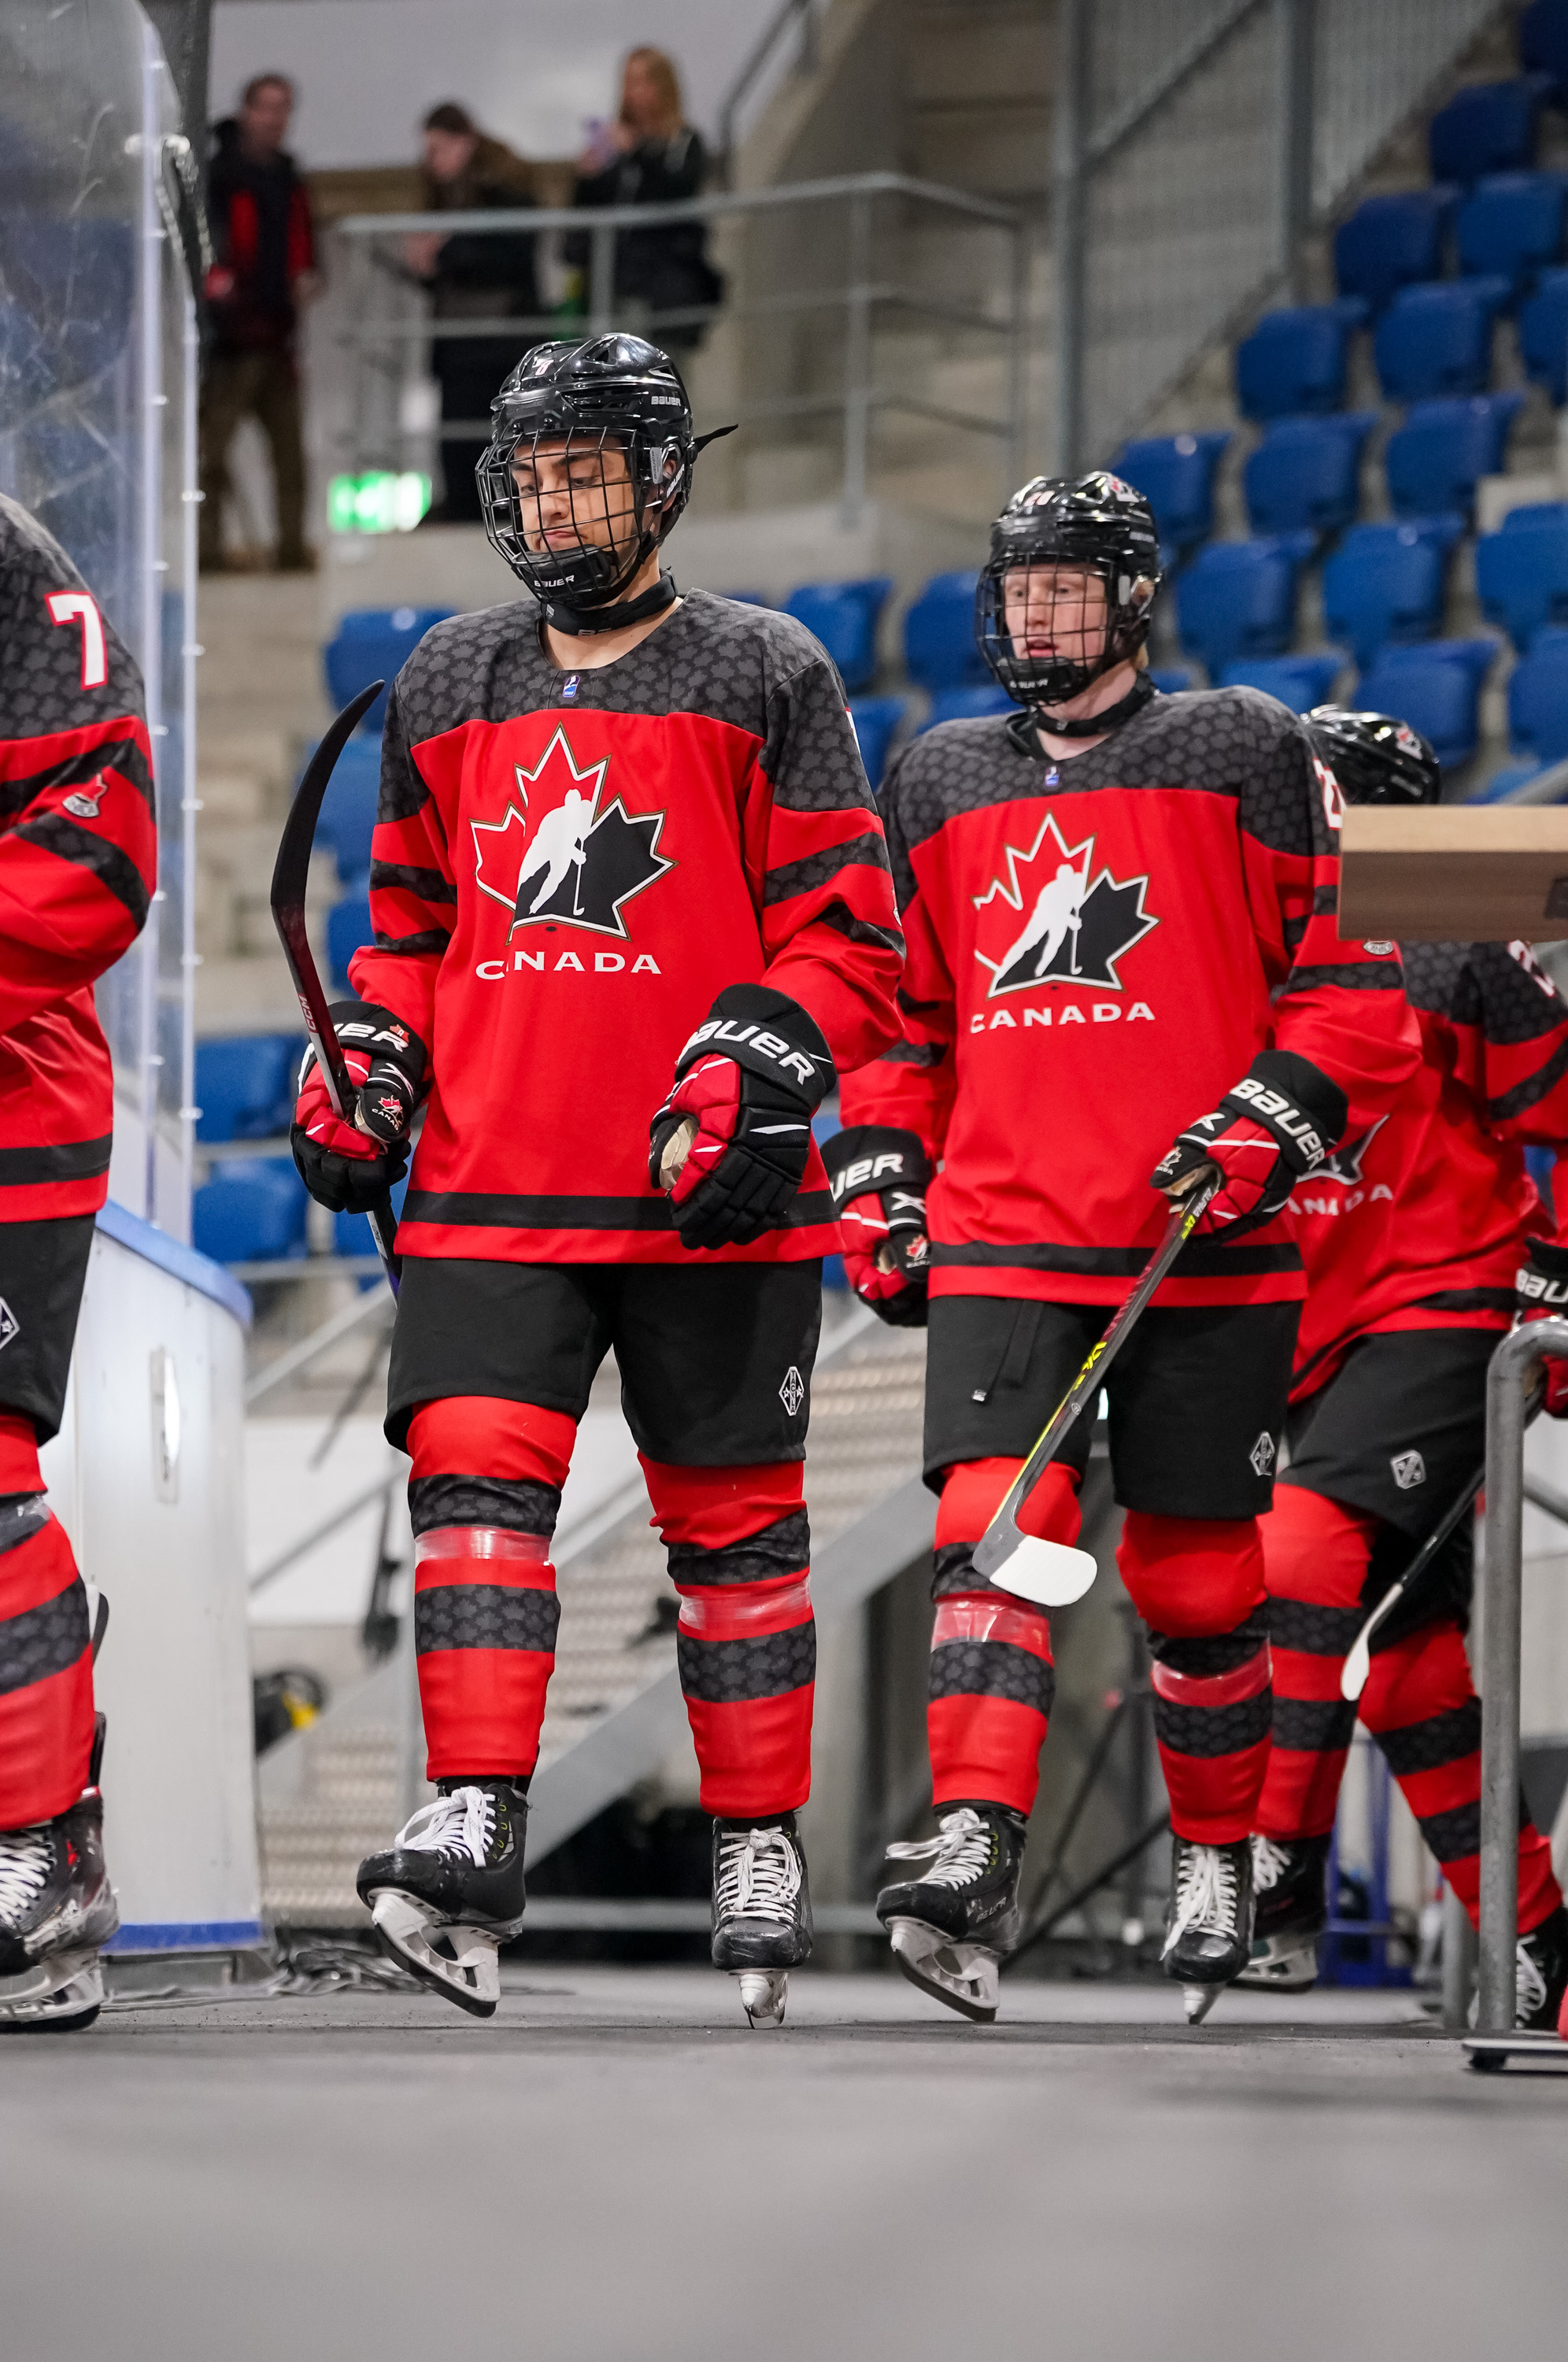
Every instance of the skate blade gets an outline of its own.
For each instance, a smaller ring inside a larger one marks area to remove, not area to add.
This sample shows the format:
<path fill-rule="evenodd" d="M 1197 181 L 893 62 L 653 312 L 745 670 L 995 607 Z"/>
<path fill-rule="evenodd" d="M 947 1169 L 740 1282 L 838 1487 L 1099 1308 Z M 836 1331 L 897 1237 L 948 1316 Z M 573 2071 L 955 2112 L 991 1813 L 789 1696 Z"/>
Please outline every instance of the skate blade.
<path fill-rule="evenodd" d="M 432 1990 L 474 2015 L 488 2018 L 495 2014 L 500 1996 L 498 1948 L 500 1937 L 496 1932 L 447 1923 L 434 1917 L 426 1907 L 401 1891 L 383 1888 L 371 1897 L 371 1915 L 384 1949 Z M 437 1949 L 433 1937 L 451 1949 Z"/>
<path fill-rule="evenodd" d="M 1295 1992 L 1309 1991 L 1317 1982 L 1318 1970 L 1316 1942 L 1277 1950 L 1270 1938 L 1254 1944 L 1253 1957 L 1233 1981 L 1246 1987 Z"/>
<path fill-rule="evenodd" d="M 1199 2025 L 1205 2020 L 1219 1998 L 1227 1988 L 1225 1983 L 1207 1984 L 1187 1983 L 1182 1987 L 1182 1996 L 1187 2023 L 1190 2025 Z"/>
<path fill-rule="evenodd" d="M 742 2005 L 754 2029 L 780 2026 L 786 2018 L 789 1970 L 750 1970 L 731 1971 L 738 1982 Z"/>
<path fill-rule="evenodd" d="M 83 2030 L 94 2021 L 105 2000 L 102 1970 L 95 1949 L 57 1955 L 14 1977 L 0 1980 L 0 2031 Z"/>
<path fill-rule="evenodd" d="M 887 1923 L 896 1963 L 907 1980 L 932 1997 L 978 2025 L 995 2021 L 999 1999 L 999 1956 L 983 1947 L 954 1943 L 940 1931 L 911 1918 L 896 1917 Z"/>

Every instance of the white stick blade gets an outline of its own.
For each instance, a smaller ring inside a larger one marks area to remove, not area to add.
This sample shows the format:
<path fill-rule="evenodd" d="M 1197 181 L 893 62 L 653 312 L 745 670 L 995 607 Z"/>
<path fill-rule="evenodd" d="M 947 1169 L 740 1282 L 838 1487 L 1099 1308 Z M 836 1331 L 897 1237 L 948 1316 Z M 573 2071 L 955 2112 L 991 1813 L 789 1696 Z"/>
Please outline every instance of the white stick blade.
<path fill-rule="evenodd" d="M 1368 1677 L 1370 1663 L 1370 1634 L 1364 1628 L 1354 1643 L 1342 1669 L 1341 1685 L 1342 1698 L 1352 1703 L 1358 1701 Z"/>
<path fill-rule="evenodd" d="M 1099 1573 L 1095 1557 L 1086 1551 L 1024 1534 L 1008 1558 L 990 1575 L 991 1582 L 999 1587 L 1040 1606 L 1057 1606 L 1071 1604 L 1088 1594 Z"/>

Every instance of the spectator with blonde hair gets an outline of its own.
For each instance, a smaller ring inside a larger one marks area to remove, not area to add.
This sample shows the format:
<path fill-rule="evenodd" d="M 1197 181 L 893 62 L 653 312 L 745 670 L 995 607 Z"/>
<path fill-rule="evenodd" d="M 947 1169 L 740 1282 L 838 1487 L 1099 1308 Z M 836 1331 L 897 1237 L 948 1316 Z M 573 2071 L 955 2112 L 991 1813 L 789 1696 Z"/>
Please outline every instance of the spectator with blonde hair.
<path fill-rule="evenodd" d="M 700 133 L 684 120 L 682 95 L 676 66 L 665 52 L 649 45 L 633 49 L 624 61 L 619 114 L 613 122 L 599 127 L 580 159 L 574 203 L 584 207 L 672 204 L 699 194 L 707 172 L 708 154 Z M 706 259 L 706 226 L 698 220 L 621 232 L 616 240 L 614 296 L 649 307 L 654 333 L 663 348 L 675 352 L 696 348 L 704 331 L 701 321 L 669 325 L 663 315 L 714 306 L 723 300 L 723 280 Z M 571 259 L 586 259 L 588 240 L 573 239 Z"/>

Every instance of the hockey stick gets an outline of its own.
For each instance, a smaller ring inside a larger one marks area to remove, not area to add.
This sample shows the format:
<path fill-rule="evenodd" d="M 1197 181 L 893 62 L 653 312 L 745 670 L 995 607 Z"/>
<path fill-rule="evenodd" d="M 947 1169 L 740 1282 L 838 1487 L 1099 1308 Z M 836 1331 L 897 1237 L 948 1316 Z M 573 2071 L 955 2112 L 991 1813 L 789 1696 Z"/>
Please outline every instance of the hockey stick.
<path fill-rule="evenodd" d="M 309 866 L 321 804 L 337 758 L 347 742 L 385 684 L 378 679 L 359 693 L 332 722 L 308 764 L 285 822 L 271 880 L 271 908 L 307 1030 L 315 1050 L 333 1109 L 339 1120 L 352 1128 L 357 1090 L 334 1027 L 305 930 L 305 903 Z M 387 1193 L 369 1209 L 371 1234 L 394 1296 L 399 1285 L 399 1263 L 392 1247 L 397 1225 Z"/>
<path fill-rule="evenodd" d="M 1371 1643 L 1379 1628 L 1422 1582 L 1434 1561 L 1474 1504 L 1485 1484 L 1485 1466 L 1483 1462 L 1421 1546 L 1399 1579 L 1386 1593 L 1361 1628 L 1342 1671 L 1341 1696 L 1349 1703 L 1358 1701 L 1369 1675 Z M 1538 1390 L 1527 1411 L 1527 1425 L 1537 1416 L 1544 1400 L 1544 1388 Z"/>
<path fill-rule="evenodd" d="M 1222 1184 L 1223 1176 L 1216 1165 L 1202 1164 L 1185 1198 L 1172 1209 L 1164 1239 L 1090 1352 L 973 1552 L 976 1570 L 1003 1589 L 1046 1607 L 1069 1604 L 1084 1595 L 1095 1579 L 1098 1564 L 1090 1552 L 1024 1534 L 1017 1524 L 1018 1512 L 1042 1475 L 1055 1449 L 1086 1407 L 1110 1364 Z"/>

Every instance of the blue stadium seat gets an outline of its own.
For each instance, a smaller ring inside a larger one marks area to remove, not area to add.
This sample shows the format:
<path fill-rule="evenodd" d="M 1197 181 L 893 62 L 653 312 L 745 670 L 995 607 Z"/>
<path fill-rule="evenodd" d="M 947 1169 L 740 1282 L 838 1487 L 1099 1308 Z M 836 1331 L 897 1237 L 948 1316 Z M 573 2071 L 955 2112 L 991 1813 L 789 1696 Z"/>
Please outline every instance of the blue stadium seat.
<path fill-rule="evenodd" d="M 1521 356 L 1530 379 L 1545 386 L 1554 405 L 1560 408 L 1568 401 L 1568 267 L 1543 270 L 1533 292 L 1522 304 L 1518 316 L 1518 333 Z"/>
<path fill-rule="evenodd" d="M 1149 676 L 1157 690 L 1168 696 L 1190 691 L 1195 686 L 1190 669 L 1184 667 L 1155 667 L 1150 666 Z"/>
<path fill-rule="evenodd" d="M 933 577 L 906 612 L 904 622 L 905 665 L 911 681 L 930 690 L 984 683 L 989 677 L 975 636 L 975 605 L 978 579 L 977 570 L 956 570 Z"/>
<path fill-rule="evenodd" d="M 1503 522 L 1502 529 L 1479 540 L 1475 555 L 1477 590 L 1485 618 L 1506 629 L 1521 654 L 1526 653 L 1539 631 L 1548 625 L 1568 624 L 1568 503 L 1545 503 L 1513 511 Z"/>
<path fill-rule="evenodd" d="M 1362 297 L 1375 314 L 1382 311 L 1400 287 L 1441 276 L 1443 241 L 1457 193 L 1446 188 L 1432 188 L 1366 198 L 1334 234 L 1336 283 L 1342 295 Z"/>
<path fill-rule="evenodd" d="M 1294 633 L 1297 568 L 1312 553 L 1314 535 L 1301 533 L 1241 542 L 1211 542 L 1199 551 L 1176 584 L 1178 625 L 1183 650 L 1203 661 L 1212 679 L 1224 664 L 1244 657 L 1281 655 L 1287 649 Z"/>
<path fill-rule="evenodd" d="M 1334 683 L 1345 668 L 1342 655 L 1331 651 L 1269 658 L 1243 659 L 1221 667 L 1219 687 L 1249 687 L 1269 694 L 1299 714 L 1328 700 Z"/>
<path fill-rule="evenodd" d="M 1430 638 L 1440 628 L 1444 598 L 1447 557 L 1464 531 L 1463 518 L 1453 515 L 1412 521 L 1360 524 L 1353 528 L 1325 564 L 1322 581 L 1325 630 L 1330 637 L 1349 646 L 1362 668 L 1371 663 L 1377 650 L 1389 642 L 1408 643 Z"/>
<path fill-rule="evenodd" d="M 1491 803 L 1503 800 L 1539 774 L 1543 766 L 1532 759 L 1506 763 L 1481 786 L 1472 791 L 1465 800 L 1472 803 Z"/>
<path fill-rule="evenodd" d="M 1450 769 L 1471 758 L 1479 741 L 1479 691 L 1498 650 L 1495 640 L 1474 639 L 1431 641 L 1417 646 L 1386 646 L 1357 682 L 1354 702 L 1358 710 L 1392 713 L 1429 739 L 1442 767 Z"/>
<path fill-rule="evenodd" d="M 998 684 L 940 690 L 933 699 L 930 711 L 919 734 L 943 723 L 988 717 L 1017 711 L 1015 703 Z"/>
<path fill-rule="evenodd" d="M 1549 79 L 1541 74 L 1526 74 L 1511 80 L 1461 88 L 1448 105 L 1432 116 L 1428 130 L 1432 181 L 1470 185 L 1488 174 L 1528 169 L 1534 160 L 1538 118 Z"/>
<path fill-rule="evenodd" d="M 1231 437 L 1231 432 L 1218 430 L 1140 439 L 1126 444 L 1111 464 L 1112 471 L 1144 494 L 1153 508 L 1160 535 L 1162 564 L 1175 566 L 1188 550 L 1208 538 L 1212 529 L 1213 480 L 1217 466 Z"/>
<path fill-rule="evenodd" d="M 390 683 L 427 631 L 454 612 L 444 608 L 403 607 L 391 610 L 354 610 L 340 616 L 337 635 L 322 650 L 328 695 L 339 709 L 371 680 L 380 678 Z M 359 726 L 366 734 L 380 733 L 384 718 L 385 696 L 376 700 Z"/>
<path fill-rule="evenodd" d="M 348 989 L 348 967 L 356 950 L 373 942 L 369 899 L 369 870 L 348 880 L 348 890 L 327 915 L 326 944 L 334 984 L 342 989 Z"/>
<path fill-rule="evenodd" d="M 868 779 L 874 789 L 879 786 L 886 769 L 889 749 L 904 715 L 905 701 L 899 696 L 850 700 L 848 709 Z"/>
<path fill-rule="evenodd" d="M 1359 506 L 1359 470 L 1363 446 L 1377 417 L 1374 412 L 1277 420 L 1266 429 L 1264 442 L 1250 455 L 1243 470 L 1243 487 L 1250 524 L 1254 535 L 1309 529 L 1323 535 L 1338 532 L 1353 521 Z"/>
<path fill-rule="evenodd" d="M 216 1164 L 207 1183 L 193 1193 L 192 1236 L 196 1250 L 221 1263 L 300 1258 L 306 1253 L 306 1193 L 291 1157 L 224 1160 Z"/>
<path fill-rule="evenodd" d="M 1559 105 L 1568 100 L 1568 0 L 1532 0 L 1518 17 L 1517 28 L 1520 63 L 1529 72 L 1549 76 L 1554 87 L 1552 95 Z"/>
<path fill-rule="evenodd" d="M 1349 334 L 1365 316 L 1366 307 L 1360 298 L 1347 297 L 1327 304 L 1288 307 L 1265 313 L 1235 352 L 1235 378 L 1238 404 L 1245 416 L 1259 421 L 1302 414 L 1323 414 L 1340 409 L 1344 399 Z"/>
<path fill-rule="evenodd" d="M 370 1234 L 368 1216 L 361 1214 L 339 1213 L 334 1216 L 333 1252 L 339 1256 L 362 1256 L 375 1254 L 377 1251 L 374 1240 Z M 400 1220 L 410 1177 L 405 1174 L 403 1179 L 394 1185 L 390 1194 L 394 1215 Z"/>
<path fill-rule="evenodd" d="M 1471 274 L 1498 274 L 1508 278 L 1512 299 L 1518 299 L 1542 268 L 1557 261 L 1561 251 L 1565 196 L 1568 192 L 1561 173 L 1538 171 L 1496 174 L 1482 180 L 1461 207 L 1457 223 L 1457 240 L 1461 271 Z"/>
<path fill-rule="evenodd" d="M 304 1046 L 304 1036 L 289 1033 L 212 1038 L 196 1043 L 194 1095 L 202 1112 L 194 1131 L 197 1142 L 205 1142 L 282 1137 L 289 1129 L 295 1097 L 294 1081 Z"/>
<path fill-rule="evenodd" d="M 1494 321 L 1510 293 L 1510 281 L 1498 273 L 1405 288 L 1397 293 L 1380 320 L 1374 336 L 1374 355 L 1384 396 L 1388 400 L 1411 403 L 1448 396 L 1485 393 L 1491 378 Z"/>
<path fill-rule="evenodd" d="M 1540 765 L 1568 758 L 1568 629 L 1552 625 L 1537 634 L 1529 655 L 1518 662 L 1509 680 L 1507 696 L 1510 740 L 1517 752 L 1533 756 Z"/>
<path fill-rule="evenodd" d="M 1436 401 L 1413 405 L 1404 425 L 1390 437 L 1385 456 L 1389 497 L 1397 516 L 1413 519 L 1454 513 L 1469 516 L 1478 478 L 1501 471 L 1508 432 L 1526 397 L 1515 389 L 1489 395 Z"/>
<path fill-rule="evenodd" d="M 869 686 L 877 671 L 877 629 L 881 610 L 893 586 L 892 578 L 880 577 L 834 583 L 801 585 L 785 601 L 785 611 L 803 623 L 823 645 L 836 666 L 847 691 L 853 692 Z"/>
<path fill-rule="evenodd" d="M 370 868 L 380 789 L 381 752 L 379 737 L 359 733 L 342 748 L 324 799 L 316 833 L 318 842 L 330 844 L 336 857 L 340 879 L 345 880 Z"/>

